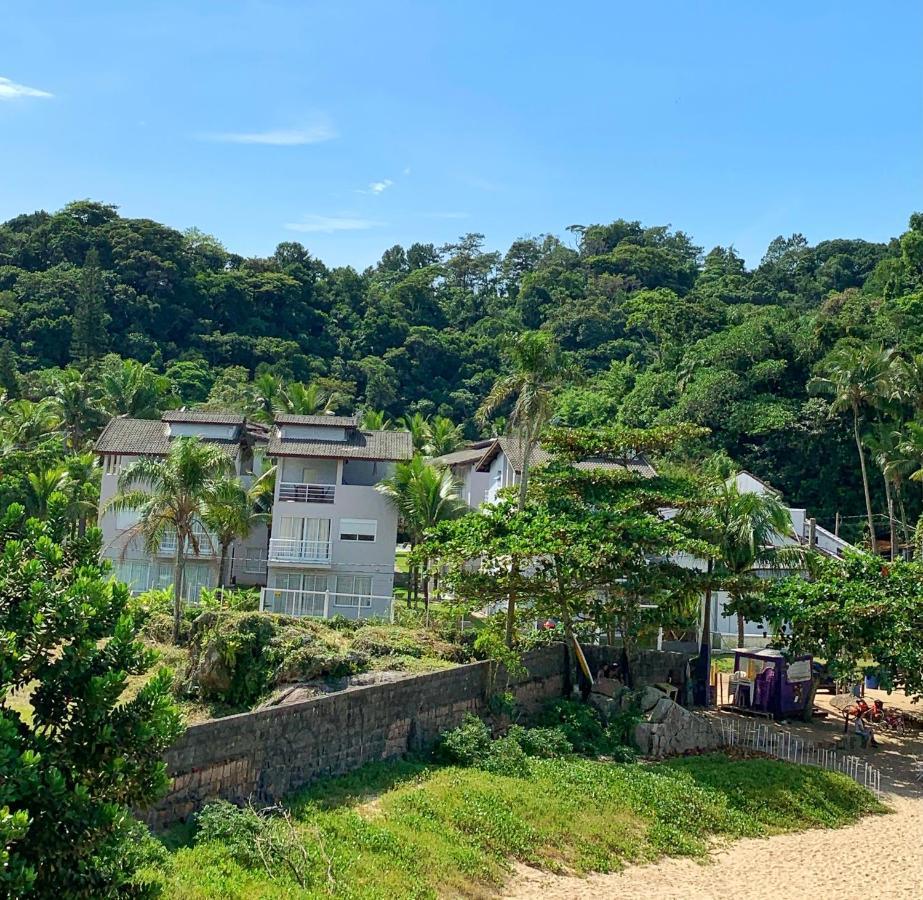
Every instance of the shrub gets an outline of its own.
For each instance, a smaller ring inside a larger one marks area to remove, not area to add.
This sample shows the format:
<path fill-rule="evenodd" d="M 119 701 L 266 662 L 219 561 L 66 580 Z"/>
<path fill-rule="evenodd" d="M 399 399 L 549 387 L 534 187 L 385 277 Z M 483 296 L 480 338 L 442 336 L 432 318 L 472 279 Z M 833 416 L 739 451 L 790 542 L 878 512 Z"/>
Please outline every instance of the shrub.
<path fill-rule="evenodd" d="M 258 864 L 257 838 L 265 830 L 266 822 L 250 807 L 240 808 L 224 800 L 219 800 L 205 806 L 197 815 L 195 820 L 196 826 L 195 843 L 200 844 L 212 842 L 221 844 L 238 863 L 250 867 Z"/>
<path fill-rule="evenodd" d="M 490 731 L 481 719 L 469 713 L 465 717 L 461 726 L 444 734 L 436 748 L 436 756 L 445 762 L 465 766 L 477 766 L 483 763 L 489 754 L 492 741 Z"/>
<path fill-rule="evenodd" d="M 515 777 L 526 777 L 529 772 L 528 757 L 519 743 L 513 738 L 507 736 L 492 742 L 485 760 L 478 767 L 492 773 Z"/>
<path fill-rule="evenodd" d="M 577 753 L 587 755 L 596 755 L 608 751 L 610 742 L 598 711 L 593 707 L 581 702 L 563 699 L 554 701 L 546 706 L 540 718 L 540 723 L 548 727 L 559 728 Z"/>
<path fill-rule="evenodd" d="M 566 756 L 572 753 L 574 749 L 566 734 L 560 727 L 542 728 L 525 728 L 515 724 L 508 730 L 507 737 L 516 742 L 527 756 L 542 758 L 558 758 Z"/>
<path fill-rule="evenodd" d="M 12 504 L 0 521 L 0 632 L 4 639 L 0 662 L 0 698 L 31 685 L 31 719 L 3 704 L 0 711 L 0 895 L 21 896 L 32 890 L 37 896 L 100 897 L 144 893 L 134 877 L 144 855 L 131 809 L 153 802 L 168 785 L 162 754 L 181 732 L 180 716 L 170 700 L 170 677 L 166 669 L 158 673 L 131 698 L 124 697 L 128 676 L 146 676 L 155 657 L 137 638 L 139 619 L 130 608 L 128 588 L 112 580 L 98 561 L 101 539 L 98 529 L 90 529 L 84 539 L 55 534 L 53 524 L 24 519 L 22 508 Z"/>

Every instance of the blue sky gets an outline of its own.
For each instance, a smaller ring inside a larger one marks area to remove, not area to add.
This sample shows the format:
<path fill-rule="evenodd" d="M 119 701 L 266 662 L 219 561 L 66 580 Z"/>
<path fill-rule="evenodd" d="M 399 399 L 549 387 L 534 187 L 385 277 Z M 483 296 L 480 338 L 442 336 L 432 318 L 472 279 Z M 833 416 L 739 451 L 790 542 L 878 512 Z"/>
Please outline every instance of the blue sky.
<path fill-rule="evenodd" d="M 733 244 L 753 264 L 774 236 L 800 230 L 812 243 L 832 236 L 886 239 L 903 231 L 910 212 L 923 208 L 923 3 L 913 2 L 612 2 L 563 4 L 540 2 L 236 2 L 6 2 L 0 4 L 0 219 L 86 197 L 117 204 L 125 215 L 150 217 L 178 227 L 199 226 L 236 252 L 265 255 L 280 241 L 298 239 L 328 264 L 368 265 L 393 243 L 446 242 L 467 231 L 483 232 L 489 247 L 503 249 L 520 235 L 564 232 L 566 226 L 628 218 L 685 229 L 702 245 Z"/>

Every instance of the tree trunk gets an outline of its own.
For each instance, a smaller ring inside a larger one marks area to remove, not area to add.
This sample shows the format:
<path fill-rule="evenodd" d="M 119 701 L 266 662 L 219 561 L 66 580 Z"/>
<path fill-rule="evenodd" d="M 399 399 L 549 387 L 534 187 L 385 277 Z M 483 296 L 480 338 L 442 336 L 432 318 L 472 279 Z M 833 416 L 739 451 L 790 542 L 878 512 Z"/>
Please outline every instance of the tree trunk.
<path fill-rule="evenodd" d="M 524 441 L 521 434 L 520 441 L 520 446 L 523 456 L 522 468 L 519 487 L 518 505 L 519 511 L 523 510 L 526 504 L 530 463 L 530 458 L 533 448 L 533 443 L 531 435 L 527 435 Z M 505 643 L 508 648 L 512 649 L 515 641 L 516 593 L 515 589 L 511 588 L 509 593 L 506 623 Z M 515 581 L 518 576 L 518 560 L 514 557 L 511 561 L 511 580 Z"/>
<path fill-rule="evenodd" d="M 694 683 L 695 691 L 694 701 L 699 705 L 707 707 L 711 670 L 711 633 L 710 628 L 712 597 L 711 577 L 713 572 L 714 562 L 709 558 L 707 565 L 707 580 L 703 604 L 704 619 L 700 640 L 699 655 L 696 662 Z"/>
<path fill-rule="evenodd" d="M 424 560 L 423 566 L 422 581 L 425 616 L 425 627 L 429 626 L 430 603 L 429 586 L 428 561 Z"/>
<path fill-rule="evenodd" d="M 178 645 L 180 641 L 180 633 L 183 608 L 183 585 L 186 560 L 185 551 L 185 537 L 178 534 L 174 574 L 174 602 L 173 641 L 174 645 Z"/>
<path fill-rule="evenodd" d="M 870 543 L 872 553 L 876 553 L 876 544 L 874 523 L 868 476 L 866 466 L 865 457 L 860 434 L 858 409 L 854 404 L 853 408 L 854 422 L 854 436 L 859 456 L 866 508 Z"/>
<path fill-rule="evenodd" d="M 509 590 L 505 634 L 505 641 L 507 648 L 512 649 L 515 642 L 515 626 L 517 597 L 515 588 L 511 586 Z M 518 560 L 514 556 L 511 560 L 511 585 L 518 577 Z"/>
<path fill-rule="evenodd" d="M 228 553 L 228 543 L 222 542 L 220 545 L 220 553 L 218 575 L 218 589 L 217 591 L 220 604 L 223 606 L 226 581 L 226 573 Z"/>
<path fill-rule="evenodd" d="M 895 491 L 897 498 L 900 517 L 901 527 L 904 543 L 909 546 L 911 539 L 903 496 L 900 482 L 895 484 Z"/>
<path fill-rule="evenodd" d="M 745 622 L 744 615 L 738 611 L 737 615 L 738 637 L 738 647 L 743 648 L 745 640 Z"/>
<path fill-rule="evenodd" d="M 890 556 L 891 562 L 897 557 L 897 537 L 896 524 L 894 512 L 894 506 L 891 488 L 888 478 L 884 477 L 886 500 L 889 522 Z"/>

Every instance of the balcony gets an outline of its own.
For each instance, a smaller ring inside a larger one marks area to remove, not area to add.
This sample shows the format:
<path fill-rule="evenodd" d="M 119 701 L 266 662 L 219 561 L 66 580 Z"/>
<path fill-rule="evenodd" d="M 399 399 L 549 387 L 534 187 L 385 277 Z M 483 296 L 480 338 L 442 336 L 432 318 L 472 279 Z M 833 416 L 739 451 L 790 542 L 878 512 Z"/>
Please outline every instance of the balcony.
<path fill-rule="evenodd" d="M 304 502 L 328 504 L 334 503 L 335 493 L 335 484 L 312 484 L 293 482 L 280 482 L 279 487 L 279 500 L 285 502 Z"/>
<path fill-rule="evenodd" d="M 373 618 L 393 618 L 392 597 L 366 594 L 361 595 L 332 592 L 290 590 L 282 588 L 264 587 L 261 591 L 261 611 L 273 612 L 291 616 L 302 616 L 328 618 L 333 615 L 341 615 L 352 619 Z"/>
<path fill-rule="evenodd" d="M 297 564 L 329 566 L 331 559 L 331 541 L 308 541 L 272 538 L 269 544 L 269 561 L 275 563 Z"/>
<path fill-rule="evenodd" d="M 217 555 L 219 547 L 217 539 L 207 533 L 204 529 L 194 528 L 195 533 L 199 548 L 198 558 L 211 558 Z M 157 556 L 175 557 L 177 546 L 177 536 L 175 532 L 168 533 L 162 539 L 157 550 Z M 196 558 L 191 542 L 187 542 L 186 549 L 186 558 Z"/>

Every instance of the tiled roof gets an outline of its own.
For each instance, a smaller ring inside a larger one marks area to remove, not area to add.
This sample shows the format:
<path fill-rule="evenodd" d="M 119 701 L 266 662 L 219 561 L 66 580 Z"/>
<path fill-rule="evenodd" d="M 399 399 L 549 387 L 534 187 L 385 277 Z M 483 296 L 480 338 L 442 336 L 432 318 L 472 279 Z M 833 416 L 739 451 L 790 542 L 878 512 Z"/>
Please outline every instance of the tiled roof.
<path fill-rule="evenodd" d="M 278 424 L 321 426 L 330 426 L 350 428 L 357 428 L 359 419 L 355 416 L 317 415 L 300 415 L 284 413 L 275 414 L 274 420 Z"/>
<path fill-rule="evenodd" d="M 486 447 L 474 447 L 460 450 L 437 457 L 431 461 L 436 464 L 447 466 L 477 463 L 484 456 Z"/>
<path fill-rule="evenodd" d="M 94 448 L 97 453 L 108 453 L 130 455 L 165 455 L 169 452 L 170 439 L 165 433 L 165 426 L 162 421 L 118 417 L 110 420 L 97 440 Z M 229 452 L 235 452 L 238 445 L 237 440 L 223 440 L 211 438 L 202 438 L 203 442 L 229 448 Z"/>
<path fill-rule="evenodd" d="M 300 439 L 285 440 L 274 436 L 270 438 L 267 450 L 268 456 L 294 456 L 381 460 L 406 460 L 412 458 L 413 450 L 411 435 L 407 432 L 349 430 L 345 441 Z"/>
<path fill-rule="evenodd" d="M 182 410 L 169 410 L 163 413 L 161 417 L 163 422 L 220 424 L 233 425 L 243 425 L 245 417 L 241 414 L 230 412 L 203 410 Z"/>
<path fill-rule="evenodd" d="M 518 438 L 502 437 L 496 440 L 484 453 L 476 468 L 480 471 L 488 471 L 491 462 L 501 450 L 507 457 L 515 472 L 521 472 L 523 460 L 523 448 Z M 624 469 L 637 472 L 645 477 L 655 477 L 656 471 L 643 454 L 639 454 L 629 459 L 607 459 L 597 458 L 584 460 L 577 463 L 578 468 Z M 540 445 L 533 449 L 530 459 L 530 467 L 537 467 L 550 461 L 551 457 Z"/>

